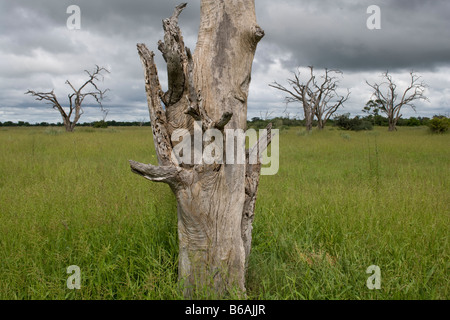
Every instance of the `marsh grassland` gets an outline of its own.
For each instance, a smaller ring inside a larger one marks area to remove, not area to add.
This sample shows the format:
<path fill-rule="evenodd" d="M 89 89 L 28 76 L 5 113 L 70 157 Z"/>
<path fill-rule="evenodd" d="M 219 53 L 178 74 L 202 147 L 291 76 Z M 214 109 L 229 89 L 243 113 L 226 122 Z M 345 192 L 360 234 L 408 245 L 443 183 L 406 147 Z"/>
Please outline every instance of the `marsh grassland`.
<path fill-rule="evenodd" d="M 450 135 L 431 135 L 426 128 L 400 128 L 398 132 L 389 133 L 385 127 L 369 132 L 346 132 L 331 128 L 308 135 L 300 127 L 280 132 L 280 172 L 275 176 L 262 176 L 253 233 L 254 239 L 247 284 L 249 299 L 450 299 L 449 267 L 450 169 Z M 177 285 L 177 254 L 178 250 L 176 202 L 167 185 L 149 183 L 130 172 L 128 159 L 156 164 L 150 128 L 121 128 L 102 129 L 80 128 L 70 135 L 57 128 L 0 128 L 0 299 L 183 299 Z M 366 269 L 373 264 L 381 268 L 381 290 L 369 290 L 366 285 L 367 278 Z M 81 270 L 81 290 L 69 290 L 66 285 L 69 265 L 78 265 Z"/>

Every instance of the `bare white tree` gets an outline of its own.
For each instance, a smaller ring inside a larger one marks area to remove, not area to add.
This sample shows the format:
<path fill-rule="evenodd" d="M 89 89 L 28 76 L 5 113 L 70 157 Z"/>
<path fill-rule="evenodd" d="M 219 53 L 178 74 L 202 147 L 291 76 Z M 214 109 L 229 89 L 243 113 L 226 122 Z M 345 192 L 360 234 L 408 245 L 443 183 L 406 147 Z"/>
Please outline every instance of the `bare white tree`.
<path fill-rule="evenodd" d="M 342 75 L 341 70 L 325 69 L 325 74 L 321 77 L 322 81 L 317 81 L 314 72 L 314 67 L 310 65 L 310 76 L 306 83 L 302 82 L 300 78 L 301 74 L 298 69 L 294 74 L 294 79 L 288 79 L 289 88 L 276 82 L 269 85 L 288 94 L 285 99 L 286 103 L 300 102 L 303 108 L 307 131 L 312 130 L 313 117 L 316 116 L 318 121 L 318 128 L 323 129 L 326 123 L 331 117 L 348 99 L 350 94 L 349 89 L 346 95 L 342 96 L 337 93 L 338 84 L 339 82 L 336 75 Z"/>
<path fill-rule="evenodd" d="M 37 92 L 29 90 L 24 94 L 31 94 L 38 101 L 45 101 L 61 114 L 65 128 L 67 132 L 73 132 L 75 127 L 83 113 L 82 105 L 86 97 L 93 97 L 99 105 L 106 118 L 107 112 L 108 111 L 103 108 L 102 101 L 105 97 L 105 93 L 110 89 L 102 90 L 97 86 L 97 82 L 103 80 L 103 72 L 109 73 L 109 71 L 103 67 L 97 65 L 94 71 L 92 72 L 85 70 L 89 77 L 87 81 L 82 84 L 77 90 L 68 79 L 65 83 L 70 86 L 73 91 L 74 92 L 68 95 L 69 103 L 69 107 L 64 107 L 58 100 L 53 90 L 50 92 Z"/>
<path fill-rule="evenodd" d="M 367 105 L 365 109 L 366 111 L 371 111 L 376 112 L 380 111 L 386 114 L 389 122 L 389 131 L 395 131 L 398 120 L 402 117 L 401 111 L 404 106 L 409 106 L 416 112 L 416 107 L 414 103 L 419 100 L 430 101 L 425 95 L 425 91 L 428 87 L 415 72 L 411 71 L 410 73 L 411 79 L 409 84 L 403 93 L 402 92 L 400 97 L 394 80 L 388 71 L 382 74 L 384 81 L 379 84 L 377 83 L 372 84 L 367 81 L 365 82 L 374 90 L 373 94 L 373 98 Z"/>
<path fill-rule="evenodd" d="M 314 80 L 314 88 L 315 92 L 312 94 L 313 100 L 316 99 L 315 104 L 314 112 L 316 117 L 318 121 L 318 129 L 323 130 L 327 122 L 336 112 L 339 108 L 343 107 L 343 105 L 348 99 L 350 95 L 350 90 L 348 89 L 346 95 L 338 95 L 337 90 L 339 81 L 338 81 L 337 77 L 331 75 L 334 74 L 342 75 L 342 72 L 339 70 L 331 70 L 325 69 L 325 74 L 326 75 L 322 76 L 323 81 L 319 86 Z"/>

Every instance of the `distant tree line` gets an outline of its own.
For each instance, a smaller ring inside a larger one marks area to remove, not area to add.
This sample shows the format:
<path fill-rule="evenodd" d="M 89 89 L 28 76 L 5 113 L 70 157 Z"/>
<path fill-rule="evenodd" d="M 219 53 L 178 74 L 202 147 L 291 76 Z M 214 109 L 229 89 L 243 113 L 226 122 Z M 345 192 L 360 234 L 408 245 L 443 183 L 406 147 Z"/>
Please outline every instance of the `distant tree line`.
<path fill-rule="evenodd" d="M 345 130 L 361 131 L 362 130 L 372 130 L 374 126 L 389 127 L 389 121 L 386 117 L 379 115 L 356 116 L 351 118 L 349 113 L 336 116 L 326 123 L 330 126 L 338 127 Z M 448 131 L 450 120 L 449 118 L 441 115 L 436 115 L 432 118 L 424 117 L 412 117 L 408 119 L 399 118 L 397 126 L 404 127 L 409 127 L 428 126 L 434 132 L 442 133 Z M 283 117 L 279 117 L 263 119 L 259 117 L 255 117 L 248 121 L 248 128 L 259 129 L 265 129 L 269 123 L 272 123 L 274 128 L 282 130 L 292 127 L 305 127 L 306 121 L 302 119 Z M 129 122 L 112 120 L 107 122 L 102 120 L 91 122 L 79 123 L 78 126 L 83 127 L 103 128 L 112 127 L 151 127 L 150 122 L 138 121 Z M 0 122 L 0 127 L 65 127 L 62 122 L 54 123 L 43 122 L 31 124 L 22 120 L 17 122 L 7 121 L 5 122 Z M 318 125 L 315 119 L 312 124 L 314 126 Z"/>
<path fill-rule="evenodd" d="M 359 116 L 352 117 L 351 119 L 350 114 L 343 114 L 328 120 L 327 125 L 336 126 L 346 130 L 353 130 L 357 131 L 362 130 L 371 130 L 375 126 L 389 127 L 389 122 L 388 118 L 381 115 L 373 115 L 371 114 L 363 117 Z M 257 117 L 253 117 L 248 123 L 249 128 L 260 129 L 264 129 L 270 121 L 272 122 L 275 129 L 284 129 L 290 127 L 298 127 L 306 125 L 306 120 L 294 119 L 283 117 L 278 117 L 270 119 L 264 119 Z M 432 119 L 427 117 L 412 117 L 408 119 L 400 118 L 397 123 L 397 126 L 409 127 L 422 126 L 429 126 Z M 313 120 L 312 125 L 317 126 L 317 121 Z M 447 118 L 442 116 L 435 116 L 432 118 Z"/>
<path fill-rule="evenodd" d="M 105 128 L 109 126 L 116 127 L 121 127 L 140 126 L 138 127 L 146 126 L 150 126 L 150 122 L 137 121 L 131 122 L 117 121 L 113 120 L 109 121 L 105 121 L 101 120 L 101 121 L 88 122 L 82 123 L 78 123 L 77 126 L 84 127 Z M 64 124 L 62 122 L 54 123 L 43 122 L 31 124 L 29 122 L 19 121 L 17 122 L 7 121 L 5 122 L 0 122 L 0 127 L 47 127 L 51 126 L 54 127 L 64 127 Z"/>

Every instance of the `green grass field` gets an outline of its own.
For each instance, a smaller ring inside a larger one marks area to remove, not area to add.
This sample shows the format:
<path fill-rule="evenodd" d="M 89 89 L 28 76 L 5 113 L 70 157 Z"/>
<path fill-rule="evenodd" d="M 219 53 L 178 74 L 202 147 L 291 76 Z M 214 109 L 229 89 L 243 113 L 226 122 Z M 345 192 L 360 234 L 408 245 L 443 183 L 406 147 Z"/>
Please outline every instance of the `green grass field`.
<path fill-rule="evenodd" d="M 257 204 L 253 235 L 254 239 L 247 284 L 248 299 L 450 299 L 449 267 L 450 169 L 450 135 L 431 135 L 426 128 L 400 128 L 398 132 L 390 133 L 383 127 L 370 132 L 345 132 L 333 128 L 307 135 L 299 128 L 293 128 L 280 134 L 280 170 L 277 176 L 262 176 Z M 177 223 L 175 199 L 167 185 L 150 183 L 130 172 L 127 159 L 156 164 L 150 128 L 79 129 L 73 135 L 49 128 L 0 128 L 0 299 L 183 299 L 177 284 Z M 70 264 L 81 267 L 81 290 L 70 290 L 66 288 L 67 268 Z M 372 264 L 381 268 L 381 290 L 369 290 L 365 284 L 369 276 L 365 271 Z"/>

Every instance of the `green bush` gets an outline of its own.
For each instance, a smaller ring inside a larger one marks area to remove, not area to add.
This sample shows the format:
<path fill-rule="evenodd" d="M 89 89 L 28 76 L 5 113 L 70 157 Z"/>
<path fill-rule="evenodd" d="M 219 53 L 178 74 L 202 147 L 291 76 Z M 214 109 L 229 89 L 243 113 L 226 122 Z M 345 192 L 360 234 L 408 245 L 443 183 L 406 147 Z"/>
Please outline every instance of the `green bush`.
<path fill-rule="evenodd" d="M 444 116 L 434 116 L 432 120 L 429 121 L 428 125 L 430 129 L 433 133 L 444 133 L 448 131 L 450 123 L 450 119 Z"/>
<path fill-rule="evenodd" d="M 93 125 L 93 128 L 108 128 L 108 126 L 107 122 L 106 122 L 102 120 L 102 121 L 95 122 Z"/>
<path fill-rule="evenodd" d="M 350 114 L 339 115 L 335 120 L 335 125 L 344 130 L 359 131 L 368 130 L 372 130 L 373 126 L 371 122 L 366 120 L 364 120 L 357 116 L 355 118 L 351 119 L 350 118 Z"/>
<path fill-rule="evenodd" d="M 367 121 L 361 120 L 361 122 L 357 124 L 355 124 L 351 130 L 354 131 L 368 131 L 373 130 L 373 126 L 371 122 Z"/>
<path fill-rule="evenodd" d="M 277 129 L 280 129 L 283 125 L 283 119 L 275 119 L 273 122 L 273 127 Z"/>
<path fill-rule="evenodd" d="M 406 125 L 409 126 L 420 126 L 421 124 L 420 120 L 414 117 L 412 117 L 407 121 Z"/>

